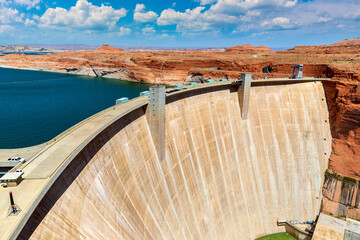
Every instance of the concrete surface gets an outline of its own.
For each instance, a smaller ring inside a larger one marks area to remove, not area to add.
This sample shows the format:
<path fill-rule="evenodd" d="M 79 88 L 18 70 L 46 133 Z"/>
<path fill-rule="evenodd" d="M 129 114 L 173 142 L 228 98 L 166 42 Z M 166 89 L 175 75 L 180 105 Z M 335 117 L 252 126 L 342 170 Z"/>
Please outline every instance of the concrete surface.
<path fill-rule="evenodd" d="M 280 79 L 272 81 L 258 81 L 251 87 L 248 120 L 242 121 L 236 84 L 231 83 L 202 85 L 168 95 L 165 114 L 166 138 L 166 158 L 161 163 L 158 159 L 146 116 L 148 97 L 142 97 L 103 112 L 74 129 L 52 145 L 48 146 L 23 167 L 25 180 L 17 187 L 12 189 L 16 203 L 22 210 L 17 217 L 5 217 L 9 205 L 7 189 L 0 189 L 0 233 L 3 239 L 15 238 L 19 234 L 19 239 L 237 239 L 250 239 L 285 230 L 276 226 L 276 219 L 307 221 L 315 219 L 319 211 L 323 178 L 331 150 L 331 139 L 326 102 L 322 101 L 324 94 L 322 84 L 314 79 L 306 79 L 301 82 Z"/>
<path fill-rule="evenodd" d="M 43 149 L 44 149 L 45 145 L 46 144 L 40 144 L 42 145 L 33 146 L 33 147 L 14 149 L 0 149 L 0 162 L 7 162 L 9 157 L 22 157 L 26 159 L 30 159 L 31 158 L 37 153 Z"/>
<path fill-rule="evenodd" d="M 321 213 L 318 220 L 314 233 L 313 238 L 311 239 L 316 240 L 350 240 L 351 238 L 343 238 L 346 231 L 350 231 L 353 233 L 357 234 L 358 238 L 353 238 L 351 239 L 358 239 L 360 235 L 360 222 L 348 218 L 346 221 Z"/>

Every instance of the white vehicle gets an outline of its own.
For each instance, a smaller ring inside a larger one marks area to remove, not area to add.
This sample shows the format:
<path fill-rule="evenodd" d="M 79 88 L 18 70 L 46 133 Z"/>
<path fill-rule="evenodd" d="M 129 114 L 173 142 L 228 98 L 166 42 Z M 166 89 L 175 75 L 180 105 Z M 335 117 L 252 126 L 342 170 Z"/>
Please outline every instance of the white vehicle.
<path fill-rule="evenodd" d="M 11 162 L 20 162 L 25 163 L 26 161 L 26 159 L 25 158 L 17 157 L 12 157 L 8 158 L 8 161 Z"/>

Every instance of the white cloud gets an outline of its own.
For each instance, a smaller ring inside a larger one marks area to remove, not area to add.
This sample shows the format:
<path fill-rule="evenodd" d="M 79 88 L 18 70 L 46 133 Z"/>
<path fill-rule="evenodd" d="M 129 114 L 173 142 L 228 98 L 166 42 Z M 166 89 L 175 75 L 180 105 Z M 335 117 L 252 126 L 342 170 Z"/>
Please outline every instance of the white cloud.
<path fill-rule="evenodd" d="M 289 18 L 283 17 L 277 17 L 269 21 L 266 21 L 262 22 L 261 26 L 266 28 L 269 29 L 286 29 L 293 28 L 298 23 L 292 22 Z"/>
<path fill-rule="evenodd" d="M 19 11 L 15 9 L 3 7 L 0 7 L 0 23 L 7 24 L 7 23 L 16 22 L 20 22 L 24 21 L 22 19 L 24 15 L 25 14 L 19 14 Z"/>
<path fill-rule="evenodd" d="M 115 9 L 110 6 L 106 6 L 102 4 L 100 7 L 94 5 L 86 0 L 78 0 L 75 6 L 72 7 L 68 10 L 59 7 L 53 8 L 48 8 L 44 14 L 40 18 L 40 27 L 64 28 L 68 29 L 89 30 L 93 30 L 104 31 L 114 29 L 118 20 L 126 15 L 127 11 L 123 8 L 119 9 Z"/>
<path fill-rule="evenodd" d="M 316 32 L 317 30 L 327 31 L 331 31 L 334 24 L 347 24 L 352 20 L 356 21 L 360 19 L 360 5 L 358 0 L 341 0 L 341 4 L 338 0 L 315 0 L 311 1 L 285 0 L 194 0 L 205 6 L 199 6 L 193 9 L 188 9 L 185 11 L 177 11 L 171 8 L 163 10 L 157 20 L 158 26 L 176 25 L 176 31 L 186 35 L 211 33 L 212 32 L 232 32 L 234 33 L 247 32 L 253 33 L 271 30 L 294 30 L 304 26 Z M 323 28 L 319 29 L 319 23 Z"/>
<path fill-rule="evenodd" d="M 172 9 L 165 9 L 161 14 L 156 23 L 161 26 L 168 25 L 176 25 L 176 30 L 184 35 L 195 34 L 195 33 L 202 34 L 205 32 L 214 33 L 233 27 L 238 29 L 234 31 L 248 31 L 252 29 L 259 29 L 259 27 L 264 20 L 264 16 L 270 15 L 274 18 L 282 11 L 287 11 L 297 4 L 298 0 L 197 0 L 203 5 L 211 4 L 210 8 L 206 8 L 202 6 L 197 7 L 193 9 L 188 9 L 184 12 L 179 12 Z M 264 23 L 267 29 L 272 28 L 270 25 L 279 25 L 276 27 L 289 28 L 295 23 L 292 22 L 287 24 L 278 21 L 285 20 L 280 18 L 281 19 L 275 19 L 274 22 Z"/>
<path fill-rule="evenodd" d="M 119 30 L 119 35 L 122 36 L 128 35 L 131 34 L 132 30 L 130 28 L 120 27 Z"/>
<path fill-rule="evenodd" d="M 228 14 L 232 15 L 235 14 L 244 13 L 249 10 L 256 9 L 267 9 L 273 11 L 276 9 L 286 8 L 290 8 L 295 6 L 297 4 L 297 0 L 218 0 L 215 4 L 211 6 L 211 10 L 214 12 L 219 12 Z"/>
<path fill-rule="evenodd" d="M 145 35 L 154 35 L 152 34 L 156 33 L 156 31 L 153 26 L 148 25 L 147 27 L 146 25 L 146 27 L 142 29 L 142 33 Z"/>
<path fill-rule="evenodd" d="M 203 7 L 198 7 L 192 10 L 188 9 L 187 8 L 186 12 L 180 12 L 176 11 L 173 9 L 164 9 L 160 16 L 157 20 L 157 24 L 161 26 L 171 25 L 176 24 L 182 21 L 189 19 L 193 19 L 197 16 L 201 14 L 201 11 L 205 8 Z"/>
<path fill-rule="evenodd" d="M 136 6 L 134 12 L 134 20 L 140 22 L 151 22 L 156 20 L 158 16 L 158 14 L 152 11 L 145 12 L 145 8 L 146 8 L 144 4 L 136 4 Z"/>
<path fill-rule="evenodd" d="M 360 20 L 360 9 L 356 11 L 350 11 L 345 14 L 344 17 L 350 19 L 356 20 Z"/>
<path fill-rule="evenodd" d="M 0 34 L 5 33 L 7 33 L 15 29 L 13 26 L 7 25 L 0 25 Z"/>
<path fill-rule="evenodd" d="M 248 11 L 246 15 L 253 17 L 256 17 L 261 15 L 261 11 L 259 10 L 250 10 L 252 11 Z"/>
<path fill-rule="evenodd" d="M 14 0 L 14 4 L 15 3 L 19 5 L 22 5 L 27 6 L 28 9 L 36 7 L 40 2 L 40 0 Z"/>
<path fill-rule="evenodd" d="M 330 21 L 333 19 L 330 17 L 319 17 L 317 21 L 319 23 L 325 23 Z"/>
<path fill-rule="evenodd" d="M 24 24 L 26 25 L 24 26 L 32 26 L 36 25 L 35 21 L 28 19 L 26 19 Z"/>
<path fill-rule="evenodd" d="M 143 4 L 136 4 L 134 12 L 141 12 L 145 10 L 146 6 Z"/>
<path fill-rule="evenodd" d="M 204 34 L 202 32 L 218 32 L 223 27 L 230 24 L 234 24 L 238 22 L 239 18 L 222 14 L 215 14 L 209 11 L 202 12 L 206 7 L 198 7 L 194 9 L 188 9 L 184 12 L 179 12 L 172 9 L 167 9 L 162 12 L 160 16 L 157 20 L 157 24 L 160 26 L 172 25 L 177 24 L 176 30 L 184 35 Z"/>
<path fill-rule="evenodd" d="M 217 0 L 200 0 L 200 4 L 202 5 L 206 5 L 211 4 L 215 2 L 217 2 Z"/>

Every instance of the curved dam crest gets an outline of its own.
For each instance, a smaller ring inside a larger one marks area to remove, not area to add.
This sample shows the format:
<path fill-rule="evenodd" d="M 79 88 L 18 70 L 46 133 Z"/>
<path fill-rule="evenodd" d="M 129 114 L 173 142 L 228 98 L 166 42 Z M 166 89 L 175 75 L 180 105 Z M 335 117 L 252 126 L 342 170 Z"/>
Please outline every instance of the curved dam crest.
<path fill-rule="evenodd" d="M 284 230 L 276 225 L 277 219 L 286 220 L 295 219 L 301 221 L 314 220 L 320 209 L 321 192 L 325 171 L 331 151 L 331 136 L 323 87 L 321 82 L 311 81 L 299 83 L 253 83 L 250 93 L 250 105 L 247 119 L 242 119 L 239 98 L 238 84 L 222 84 L 200 88 L 193 88 L 169 95 L 166 99 L 165 120 L 165 136 L 166 155 L 163 161 L 159 160 L 148 122 L 148 105 L 143 104 L 129 112 L 93 136 L 92 140 L 78 150 L 67 166 L 54 181 L 20 232 L 18 239 L 216 239 L 250 239 Z M 26 178 L 15 194 L 21 195 L 20 187 L 36 183 L 35 172 L 40 170 L 30 164 L 24 168 Z M 41 176 L 54 179 L 56 168 Z M 52 151 L 56 154 L 56 144 Z"/>

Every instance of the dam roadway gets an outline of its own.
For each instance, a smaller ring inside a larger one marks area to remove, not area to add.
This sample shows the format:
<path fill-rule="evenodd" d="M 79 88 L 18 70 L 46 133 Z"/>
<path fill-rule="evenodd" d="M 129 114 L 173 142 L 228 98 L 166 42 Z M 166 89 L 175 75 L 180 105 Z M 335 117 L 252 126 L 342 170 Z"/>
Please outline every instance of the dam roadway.
<path fill-rule="evenodd" d="M 250 239 L 285 230 L 276 224 L 277 219 L 306 221 L 313 220 L 319 214 L 324 174 L 331 151 L 331 136 L 324 90 L 320 79 L 306 78 L 301 80 L 281 79 L 253 80 L 251 84 L 247 119 L 243 119 L 239 100 L 242 96 L 238 88 L 243 82 L 230 82 L 199 85 L 177 92 L 167 94 L 165 110 L 165 158 L 160 162 L 148 121 L 149 97 L 140 97 L 108 109 L 84 121 L 62 135 L 36 154 L 24 167 L 24 180 L 17 187 L 0 189 L 0 234 L 3 239 L 206 239 Z M 16 216 L 7 216 L 9 205 L 8 191 L 13 191 L 16 204 L 23 210 Z"/>

